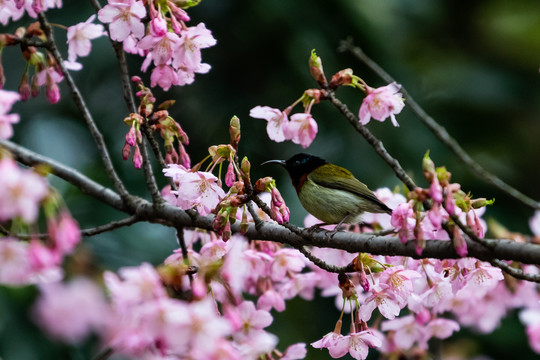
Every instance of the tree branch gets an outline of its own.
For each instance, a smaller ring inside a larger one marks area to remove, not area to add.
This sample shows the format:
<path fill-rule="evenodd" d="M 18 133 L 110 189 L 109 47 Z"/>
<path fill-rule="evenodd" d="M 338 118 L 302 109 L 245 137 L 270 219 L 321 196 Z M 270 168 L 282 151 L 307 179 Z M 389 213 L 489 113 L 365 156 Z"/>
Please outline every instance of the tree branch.
<path fill-rule="evenodd" d="M 130 197 L 127 190 L 117 174 L 112 162 L 103 137 L 94 120 L 87 106 L 81 93 L 70 74 L 65 67 L 63 61 L 62 57 L 56 45 L 51 26 L 43 13 L 38 13 L 38 17 L 42 28 L 50 43 L 49 50 L 62 70 L 68 86 L 69 86 L 73 100 L 81 113 L 94 139 L 99 153 L 105 167 L 106 172 L 111 179 L 117 191 L 128 204 Z"/>
<path fill-rule="evenodd" d="M 8 150 L 14 155 L 16 160 L 28 166 L 32 166 L 40 164 L 44 164 L 48 165 L 52 173 L 78 188 L 83 193 L 97 199 L 102 202 L 120 211 L 126 211 L 126 207 L 122 198 L 114 191 L 96 182 L 74 169 L 47 157 L 36 153 L 12 142 L 7 140 L 0 139 L 0 145 Z"/>
<path fill-rule="evenodd" d="M 503 181 L 495 175 L 489 172 L 467 154 L 467 153 L 451 135 L 447 131 L 444 127 L 437 123 L 432 117 L 428 115 L 418 103 L 413 98 L 403 86 L 399 89 L 406 99 L 406 103 L 410 107 L 441 142 L 448 146 L 461 161 L 468 166 L 471 171 L 478 177 L 526 205 L 534 209 L 540 210 L 540 203 L 524 194 Z M 358 47 L 352 45 L 351 41 L 343 41 L 340 46 L 341 51 L 349 51 L 359 60 L 365 64 L 387 83 L 396 82 L 390 75 L 375 62 L 371 59 Z"/>
<path fill-rule="evenodd" d="M 310 232 L 288 224 L 297 231 L 294 232 L 276 223 L 261 221 L 260 225 L 250 224 L 245 235 L 248 239 L 273 241 L 289 245 L 296 248 L 304 246 L 313 246 L 340 249 L 353 253 L 358 252 L 390 256 L 405 256 L 413 258 L 435 258 L 439 259 L 460 258 L 456 252 L 451 241 L 428 240 L 421 256 L 416 253 L 414 240 L 403 244 L 398 238 L 346 232 L 339 232 L 335 233 L 326 231 Z M 196 227 L 213 232 L 213 215 L 201 216 L 194 211 L 185 211 L 168 203 L 156 208 L 148 201 L 134 197 L 135 207 L 126 207 L 121 197 L 113 191 L 106 188 L 81 174 L 76 170 L 10 142 L 6 140 L 0 140 L 0 144 L 12 152 L 18 161 L 29 166 L 41 163 L 47 164 L 53 173 L 79 188 L 84 193 L 96 198 L 113 207 L 128 214 L 137 216 L 141 221 L 159 222 L 172 227 Z M 540 265 L 540 245 L 504 240 L 483 239 L 489 247 L 467 240 L 468 256 L 484 261 L 504 260 L 515 261 L 527 264 Z M 233 224 L 231 230 L 235 233 L 240 233 L 240 223 Z"/>

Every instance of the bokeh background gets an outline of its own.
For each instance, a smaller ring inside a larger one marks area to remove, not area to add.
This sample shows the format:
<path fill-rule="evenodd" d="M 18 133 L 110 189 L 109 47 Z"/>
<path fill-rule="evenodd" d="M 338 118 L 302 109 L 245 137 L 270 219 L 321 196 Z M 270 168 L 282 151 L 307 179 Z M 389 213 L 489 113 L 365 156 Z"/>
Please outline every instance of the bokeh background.
<path fill-rule="evenodd" d="M 242 122 L 241 155 L 248 156 L 253 166 L 253 177 L 274 176 L 292 212 L 292 222 L 301 226 L 305 214 L 284 171 L 278 168 L 257 166 L 268 159 L 286 159 L 303 149 L 291 142 L 276 144 L 267 138 L 264 120 L 248 118 L 249 110 L 259 104 L 283 109 L 295 101 L 306 88 L 316 87 L 306 64 L 312 48 L 322 57 L 327 77 L 348 66 L 374 88 L 386 84 L 350 54 L 338 52 L 339 42 L 349 37 L 408 90 L 421 105 L 460 142 L 464 149 L 487 169 L 535 199 L 540 199 L 539 139 L 540 135 L 540 2 L 529 0 L 508 1 L 420 0 L 248 1 L 206 0 L 189 11 L 193 24 L 204 21 L 219 43 L 214 47 L 203 51 L 203 60 L 213 66 L 209 74 L 197 76 L 194 84 L 165 92 L 156 90 L 157 100 L 176 99 L 172 114 L 190 136 L 189 152 L 194 164 L 206 155 L 208 146 L 228 142 L 228 121 L 236 114 Z M 436 165 L 446 165 L 457 182 L 476 196 L 497 199 L 486 214 L 513 231 L 529 233 L 528 222 L 534 212 L 473 176 L 446 147 L 439 143 L 407 106 L 398 117 L 399 129 L 387 123 L 371 122 L 369 128 L 418 183 L 422 184 L 421 159 L 428 148 Z M 105 184 L 109 184 L 91 139 L 63 83 L 61 103 L 51 107 L 43 96 L 15 107 L 22 120 L 15 128 L 16 142 L 74 167 Z M 110 43 L 103 38 L 94 41 L 91 57 L 80 59 L 85 69 L 74 75 L 105 137 L 122 177 L 133 192 L 147 197 L 142 174 L 121 158 L 127 111 L 121 95 L 118 70 Z M 69 273 L 90 273 L 148 262 L 159 265 L 176 245 L 173 231 L 156 225 L 140 224 L 86 239 L 76 255 L 65 264 Z M 66 346 L 42 335 L 32 321 L 28 309 L 38 293 L 34 287 L 12 288 L 0 287 L 0 358 L 5 359 L 87 359 L 97 352 L 95 338 L 80 346 Z M 319 125 L 319 134 L 307 151 L 350 169 L 372 189 L 401 185 L 390 169 L 329 103 L 315 106 L 312 112 Z M 434 358 L 537 359 L 529 349 L 523 327 L 511 313 L 498 330 L 485 336 L 469 330 L 435 346 Z M 310 343 L 332 330 L 338 314 L 331 298 L 313 302 L 291 301 L 285 313 L 277 314 L 271 330 L 280 336 L 280 349 L 299 341 Z M 123 215 L 83 195 L 61 180 L 51 178 L 51 183 L 61 191 L 82 228 L 104 224 Z M 94 11 L 86 1 L 64 1 L 64 9 L 48 11 L 49 21 L 69 26 L 87 19 Z M 24 66 L 17 49 L 6 49 L 2 55 L 7 78 L 6 89 L 16 89 Z M 356 113 L 363 94 L 347 87 L 336 94 Z M 129 55 L 132 74 L 140 74 L 141 59 Z M 327 351 L 309 350 L 308 359 L 328 359 Z M 31 20 L 26 18 L 1 30 L 10 31 Z M 65 30 L 56 29 L 57 41 L 65 42 Z"/>

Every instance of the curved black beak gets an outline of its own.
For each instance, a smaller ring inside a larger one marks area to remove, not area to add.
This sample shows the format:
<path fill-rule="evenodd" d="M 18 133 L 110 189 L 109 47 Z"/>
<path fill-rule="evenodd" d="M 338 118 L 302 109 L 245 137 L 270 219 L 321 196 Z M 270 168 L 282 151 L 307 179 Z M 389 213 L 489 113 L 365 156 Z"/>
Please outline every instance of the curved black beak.
<path fill-rule="evenodd" d="M 279 164 L 283 166 L 285 166 L 285 162 L 287 161 L 283 160 L 270 160 L 266 161 L 260 164 L 263 165 L 271 163 L 275 163 Z"/>

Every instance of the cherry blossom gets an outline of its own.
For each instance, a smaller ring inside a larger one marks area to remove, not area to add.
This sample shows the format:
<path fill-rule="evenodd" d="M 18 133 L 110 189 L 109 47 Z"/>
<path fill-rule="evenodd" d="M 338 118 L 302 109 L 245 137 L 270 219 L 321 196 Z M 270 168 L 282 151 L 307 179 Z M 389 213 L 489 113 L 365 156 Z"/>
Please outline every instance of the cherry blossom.
<path fill-rule="evenodd" d="M 304 148 L 307 148 L 313 141 L 318 131 L 318 127 L 317 123 L 313 118 L 311 114 L 305 113 L 296 113 L 291 116 L 289 124 L 284 128 L 284 132 L 285 138 L 293 141 L 294 143 L 299 144 Z"/>
<path fill-rule="evenodd" d="M 366 91 L 367 95 L 363 101 L 359 111 L 359 120 L 362 125 L 366 125 L 370 120 L 372 118 L 378 121 L 383 121 L 390 116 L 393 125 L 397 127 L 398 125 L 395 115 L 400 113 L 404 106 L 402 95 L 399 91 L 400 87 L 401 86 L 394 82 L 388 85 L 374 89 L 367 86 Z"/>
<path fill-rule="evenodd" d="M 48 195 L 48 187 L 44 179 L 32 171 L 19 168 L 15 162 L 9 158 L 5 157 L 0 160 L 0 191 L 0 221 L 20 217 L 27 222 L 32 222 L 36 219 L 39 208 L 39 203 Z"/>
<path fill-rule="evenodd" d="M 101 330 L 107 321 L 110 310 L 102 292 L 95 283 L 85 278 L 75 278 L 66 284 L 58 282 L 42 284 L 39 288 L 41 293 L 34 307 L 35 321 L 46 330 L 49 336 L 70 343 L 77 343 L 89 336 L 91 332 Z"/>
<path fill-rule="evenodd" d="M 111 39 L 121 42 L 127 39 L 132 34 L 137 38 L 143 38 L 145 30 L 144 25 L 140 20 L 146 16 L 146 9 L 142 1 L 130 0 L 126 0 L 124 1 L 111 1 L 101 9 L 98 11 L 98 19 L 104 23 L 109 23 L 109 30 Z"/>
<path fill-rule="evenodd" d="M 73 63 L 77 57 L 87 57 L 91 50 L 91 44 L 90 40 L 106 35 L 103 25 L 99 24 L 92 24 L 97 15 L 93 15 L 84 22 L 67 28 L 68 60 Z"/>
<path fill-rule="evenodd" d="M 8 114 L 11 110 L 13 104 L 21 99 L 21 96 L 16 92 L 4 90 L 0 89 L 0 139 L 9 139 L 13 135 L 13 131 L 12 124 L 18 123 L 20 119 L 18 114 Z"/>
<path fill-rule="evenodd" d="M 276 142 L 282 142 L 286 140 L 285 134 L 284 133 L 285 129 L 289 122 L 287 114 L 277 109 L 266 106 L 256 106 L 250 110 L 250 116 L 254 118 L 264 119 L 268 122 L 266 129 L 268 135 L 270 139 Z"/>
<path fill-rule="evenodd" d="M 382 344 L 381 340 L 377 337 L 369 330 L 359 332 L 351 333 L 345 336 L 337 338 L 335 346 L 339 354 L 345 351 L 344 354 L 349 353 L 354 359 L 361 360 L 365 359 L 367 357 L 370 347 L 376 348 L 381 346 Z"/>

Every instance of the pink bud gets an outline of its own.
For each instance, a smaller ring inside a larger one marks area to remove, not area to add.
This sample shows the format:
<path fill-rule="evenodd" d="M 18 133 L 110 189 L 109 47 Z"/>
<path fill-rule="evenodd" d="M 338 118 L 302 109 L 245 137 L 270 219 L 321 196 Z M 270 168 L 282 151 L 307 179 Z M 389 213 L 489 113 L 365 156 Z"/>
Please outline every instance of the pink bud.
<path fill-rule="evenodd" d="M 161 37 L 165 35 L 168 31 L 167 28 L 167 24 L 166 20 L 160 17 L 156 17 L 150 21 L 150 29 L 154 36 L 157 37 Z"/>
<path fill-rule="evenodd" d="M 126 143 L 130 145 L 130 146 L 134 146 L 135 144 L 136 139 L 135 128 L 133 127 L 131 127 L 125 137 Z"/>
<path fill-rule="evenodd" d="M 133 162 L 135 167 L 135 168 L 139 169 L 141 166 L 143 161 L 139 146 L 137 144 L 134 148 Z"/>
<path fill-rule="evenodd" d="M 55 82 L 51 81 L 47 82 L 46 91 L 46 96 L 48 100 L 51 104 L 57 104 L 60 99 L 60 91 L 58 86 Z"/>
<path fill-rule="evenodd" d="M 442 203 L 443 201 L 443 189 L 439 182 L 437 177 L 435 176 L 434 176 L 430 186 L 429 194 L 435 203 Z"/>
<path fill-rule="evenodd" d="M 18 88 L 18 91 L 21 96 L 21 101 L 26 101 L 30 98 L 31 94 L 31 88 L 27 80 L 27 78 L 26 74 L 24 74 L 20 84 Z"/>
<path fill-rule="evenodd" d="M 467 245 L 464 238 L 463 237 L 460 230 L 457 226 L 453 226 L 453 232 L 452 241 L 455 248 L 459 256 L 464 257 L 468 254 Z"/>
<path fill-rule="evenodd" d="M 279 209 L 282 216 L 284 222 L 289 222 L 290 211 L 288 207 L 284 204 Z"/>
<path fill-rule="evenodd" d="M 227 171 L 225 177 L 225 184 L 228 186 L 226 187 L 230 187 L 235 183 L 236 179 L 236 175 L 235 175 L 233 162 L 229 162 L 228 170 Z"/>
<path fill-rule="evenodd" d="M 129 158 L 131 151 L 131 146 L 126 142 L 123 148 L 122 153 L 123 160 L 127 160 Z"/>
<path fill-rule="evenodd" d="M 360 274 L 360 278 L 359 282 L 365 292 L 369 291 L 370 287 L 370 286 L 369 282 L 365 273 L 365 271 L 361 271 Z"/>

